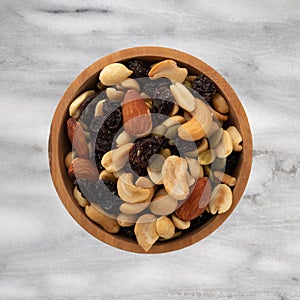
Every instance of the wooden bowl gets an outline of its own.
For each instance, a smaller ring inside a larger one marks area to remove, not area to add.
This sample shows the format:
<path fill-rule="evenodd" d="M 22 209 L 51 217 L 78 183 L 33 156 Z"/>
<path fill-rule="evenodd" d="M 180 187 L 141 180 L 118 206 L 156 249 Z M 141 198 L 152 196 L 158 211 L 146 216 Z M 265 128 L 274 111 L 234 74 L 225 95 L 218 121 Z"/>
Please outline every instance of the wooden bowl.
<path fill-rule="evenodd" d="M 164 243 L 157 243 L 152 247 L 148 253 L 162 253 L 177 250 L 193 244 L 203 239 L 219 227 L 229 216 L 235 208 L 241 198 L 247 183 L 249 177 L 252 161 L 252 138 L 248 120 L 242 105 L 237 96 L 231 87 L 220 74 L 211 67 L 197 58 L 183 52 L 167 48 L 157 47 L 135 47 L 118 51 L 100 59 L 95 62 L 83 71 L 70 85 L 64 94 L 57 107 L 51 125 L 49 141 L 49 160 L 52 179 L 58 194 L 65 207 L 74 219 L 87 231 L 98 239 L 112 246 L 125 250 L 138 253 L 145 253 L 141 247 L 134 241 L 129 238 L 108 233 L 89 219 L 73 197 L 73 184 L 68 176 L 64 161 L 65 156 L 71 149 L 66 130 L 66 122 L 69 116 L 68 111 L 69 106 L 76 96 L 84 91 L 95 87 L 98 80 L 99 72 L 103 67 L 111 63 L 124 61 L 135 58 L 153 62 L 169 58 L 177 61 L 178 65 L 187 68 L 189 72 L 194 74 L 203 73 L 211 79 L 217 86 L 219 91 L 228 102 L 230 109 L 229 117 L 231 121 L 239 130 L 243 138 L 243 150 L 234 174 L 237 178 L 237 183 L 233 190 L 233 203 L 229 211 L 223 214 L 216 215 L 201 227 L 185 234 L 181 237 Z"/>

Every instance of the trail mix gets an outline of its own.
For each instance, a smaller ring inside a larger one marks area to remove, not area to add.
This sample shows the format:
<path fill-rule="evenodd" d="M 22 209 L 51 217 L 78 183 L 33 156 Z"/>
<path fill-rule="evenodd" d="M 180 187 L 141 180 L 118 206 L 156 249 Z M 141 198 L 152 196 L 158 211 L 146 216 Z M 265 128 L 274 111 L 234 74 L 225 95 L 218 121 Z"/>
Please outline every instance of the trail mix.
<path fill-rule="evenodd" d="M 232 191 L 238 180 L 233 176 L 242 148 L 242 138 L 237 128 L 232 125 L 228 116 L 229 106 L 213 81 L 203 74 L 190 74 L 186 68 L 179 67 L 175 61 L 167 59 L 153 64 L 139 60 L 132 60 L 122 63 L 113 63 L 103 68 L 99 75 L 99 82 L 94 90 L 88 90 L 81 94 L 70 104 L 69 111 L 70 117 L 67 121 L 67 132 L 73 149 L 65 156 L 65 164 L 68 169 L 68 174 L 74 183 L 74 197 L 89 218 L 109 233 L 125 235 L 136 241 L 146 253 L 157 242 L 163 242 L 176 238 L 203 225 L 216 214 L 224 213 L 230 209 L 233 199 Z"/>

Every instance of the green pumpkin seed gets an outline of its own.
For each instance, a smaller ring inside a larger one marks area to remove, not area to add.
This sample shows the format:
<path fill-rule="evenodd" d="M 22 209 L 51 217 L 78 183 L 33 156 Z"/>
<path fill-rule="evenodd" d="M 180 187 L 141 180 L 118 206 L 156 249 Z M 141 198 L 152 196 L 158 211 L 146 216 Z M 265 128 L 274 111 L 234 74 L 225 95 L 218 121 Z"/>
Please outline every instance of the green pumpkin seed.
<path fill-rule="evenodd" d="M 166 137 L 170 139 L 172 139 L 176 137 L 178 133 L 178 128 L 181 126 L 179 125 L 175 125 L 169 128 L 168 129 L 165 134 L 165 138 Z"/>
<path fill-rule="evenodd" d="M 220 142 L 223 136 L 223 129 L 221 128 L 217 130 L 212 136 L 212 137 L 209 138 L 209 143 L 211 148 L 215 148 Z"/>
<path fill-rule="evenodd" d="M 151 156 L 149 160 L 149 167 L 152 172 L 161 172 L 163 164 L 164 164 L 165 160 L 165 158 L 160 154 L 155 154 Z"/>
<path fill-rule="evenodd" d="M 216 156 L 215 151 L 212 149 L 207 149 L 199 154 L 198 159 L 199 157 L 199 163 L 202 165 L 209 165 L 215 160 Z"/>
<path fill-rule="evenodd" d="M 163 136 L 165 133 L 167 129 L 168 128 L 164 125 L 159 125 L 152 129 L 152 132 L 153 134 Z"/>

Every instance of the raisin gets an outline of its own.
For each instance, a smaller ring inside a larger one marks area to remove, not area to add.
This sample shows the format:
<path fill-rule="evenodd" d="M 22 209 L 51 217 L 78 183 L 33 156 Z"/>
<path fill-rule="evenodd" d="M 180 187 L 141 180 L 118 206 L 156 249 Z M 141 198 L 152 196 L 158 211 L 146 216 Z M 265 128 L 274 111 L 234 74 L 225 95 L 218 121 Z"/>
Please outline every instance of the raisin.
<path fill-rule="evenodd" d="M 169 87 L 171 83 L 169 79 L 164 78 L 160 78 L 155 80 L 152 80 L 148 78 L 144 78 L 141 82 L 141 86 L 143 91 L 152 98 L 153 98 L 154 94 L 156 89 L 160 87 Z"/>
<path fill-rule="evenodd" d="M 95 144 L 95 152 L 104 152 L 104 153 L 109 151 L 111 150 L 112 142 L 113 141 L 109 140 L 101 139 L 103 138 L 99 135 L 98 134 Z"/>
<path fill-rule="evenodd" d="M 129 153 L 129 162 L 132 169 L 137 175 L 142 176 L 146 176 L 147 174 L 147 165 L 148 167 L 150 157 L 154 154 L 158 153 L 162 147 L 165 141 L 163 137 L 155 136 L 149 136 L 138 139 L 135 143 L 135 144 L 132 148 Z"/>
<path fill-rule="evenodd" d="M 225 173 L 229 175 L 233 175 L 233 173 L 235 169 L 238 162 L 239 157 L 239 153 L 233 151 L 226 159 Z"/>
<path fill-rule="evenodd" d="M 136 78 L 138 78 L 147 77 L 148 75 L 149 68 L 147 64 L 142 61 L 138 60 L 129 60 L 127 64 L 128 69 L 132 70 L 133 71 L 133 75 L 132 73 L 131 77 Z"/>
<path fill-rule="evenodd" d="M 206 211 L 204 211 L 201 215 L 196 218 L 192 220 L 191 221 L 190 227 L 186 230 L 185 231 L 186 233 L 198 228 L 203 225 L 213 217 L 214 215 Z"/>
<path fill-rule="evenodd" d="M 214 82 L 208 78 L 208 77 L 203 74 L 201 74 L 195 78 L 192 82 L 192 89 L 194 90 L 207 101 L 211 100 L 212 96 L 217 92 L 217 88 Z"/>
<path fill-rule="evenodd" d="M 105 116 L 105 117 L 109 115 L 113 112 L 118 109 L 120 109 L 120 102 L 118 101 L 106 100 L 108 101 L 103 102 L 103 112 Z"/>
<path fill-rule="evenodd" d="M 95 116 L 91 122 L 89 128 L 91 136 L 96 137 L 98 133 L 100 128 L 103 123 L 103 118 L 100 116 Z"/>
<path fill-rule="evenodd" d="M 107 180 L 102 180 L 102 181 L 105 185 L 109 191 L 115 195 L 118 195 L 117 186 L 115 183 Z"/>
<path fill-rule="evenodd" d="M 95 112 L 96 105 L 97 105 L 99 101 L 104 99 L 105 95 L 105 93 L 95 93 L 95 94 L 90 96 L 81 104 L 80 109 L 81 113 L 80 120 L 84 122 L 85 124 L 89 126 L 94 116 Z"/>
<path fill-rule="evenodd" d="M 159 86 L 159 87 L 155 89 L 153 96 L 152 107 L 151 112 L 160 114 L 167 115 L 171 112 L 174 105 L 174 100 L 173 96 L 170 91 L 170 89 L 166 86 Z"/>
<path fill-rule="evenodd" d="M 122 203 L 122 200 L 118 197 L 116 184 L 112 182 L 105 180 L 99 180 L 96 184 L 96 189 L 98 196 L 97 202 L 102 209 L 109 214 L 113 215 L 117 215 L 119 212 L 119 208 Z"/>
<path fill-rule="evenodd" d="M 95 160 L 96 166 L 99 172 L 99 173 L 105 169 L 102 165 L 101 162 L 102 158 L 105 153 L 106 152 L 95 151 Z"/>
<path fill-rule="evenodd" d="M 97 204 L 107 213 L 111 215 L 117 215 L 119 212 L 119 207 L 123 202 L 118 196 L 117 189 L 116 185 L 112 182 L 104 180 L 99 180 L 98 182 L 94 183 L 84 179 L 79 179 L 76 183 L 78 189 L 85 198 L 89 201 Z"/>
<path fill-rule="evenodd" d="M 80 191 L 83 196 L 84 197 L 90 202 L 94 202 L 95 196 L 95 183 L 89 181 L 85 179 L 77 179 L 76 182 L 77 187 L 79 191 Z"/>
<path fill-rule="evenodd" d="M 134 232 L 134 226 L 129 226 L 131 227 L 121 227 L 120 232 L 120 233 L 124 233 L 124 235 L 125 235 L 136 241 L 136 236 Z"/>

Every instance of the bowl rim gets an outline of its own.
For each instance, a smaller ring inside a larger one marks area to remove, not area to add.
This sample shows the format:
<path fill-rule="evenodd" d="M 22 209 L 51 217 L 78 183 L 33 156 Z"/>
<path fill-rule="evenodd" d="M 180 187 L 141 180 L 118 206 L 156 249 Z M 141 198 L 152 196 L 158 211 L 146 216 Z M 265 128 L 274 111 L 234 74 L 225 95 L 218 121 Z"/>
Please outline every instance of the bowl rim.
<path fill-rule="evenodd" d="M 236 207 L 242 196 L 246 187 L 250 174 L 252 162 L 252 137 L 248 119 L 244 109 L 237 95 L 227 81 L 214 69 L 198 58 L 182 51 L 164 47 L 152 46 L 140 46 L 138 47 L 128 48 L 114 52 L 97 60 L 81 72 L 72 82 L 64 93 L 57 106 L 52 120 L 49 137 L 48 148 L 48 154 L 51 177 L 60 200 L 76 222 L 85 230 L 96 238 L 113 247 L 132 252 L 146 254 L 143 250 L 136 242 L 107 232 L 88 218 L 81 207 L 77 203 L 73 196 L 68 191 L 64 181 L 63 171 L 66 174 L 66 169 L 64 165 L 64 157 L 59 157 L 59 150 L 61 143 L 61 137 L 64 124 L 62 122 L 70 104 L 81 91 L 82 87 L 105 66 L 111 63 L 146 57 L 153 59 L 173 59 L 179 63 L 190 67 L 204 74 L 213 80 L 235 113 L 238 111 L 239 125 L 239 129 L 243 138 L 243 163 L 240 168 L 237 183 L 233 190 L 233 202 L 231 207 L 226 213 L 215 216 L 201 227 L 188 234 L 184 235 L 178 239 L 173 240 L 166 243 L 159 243 L 154 245 L 147 254 L 161 253 L 169 252 L 181 249 L 190 246 L 203 239 L 216 230 L 226 220 Z"/>

